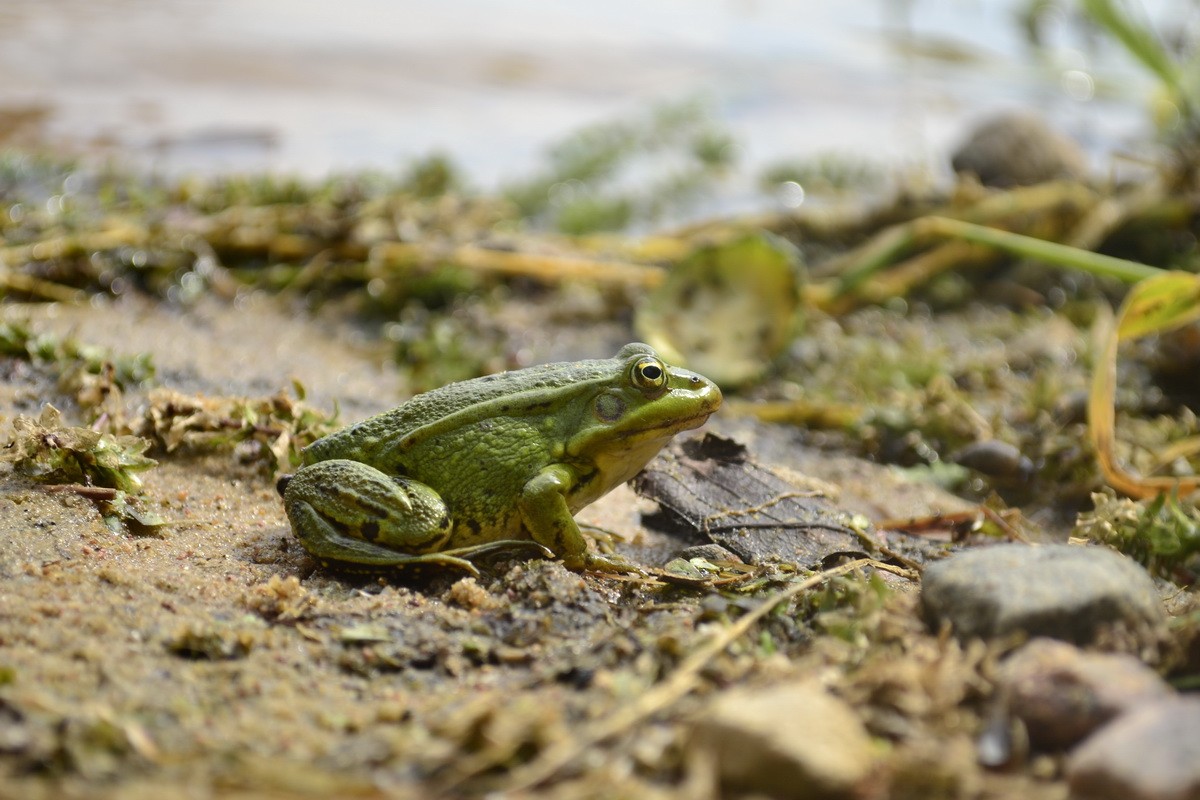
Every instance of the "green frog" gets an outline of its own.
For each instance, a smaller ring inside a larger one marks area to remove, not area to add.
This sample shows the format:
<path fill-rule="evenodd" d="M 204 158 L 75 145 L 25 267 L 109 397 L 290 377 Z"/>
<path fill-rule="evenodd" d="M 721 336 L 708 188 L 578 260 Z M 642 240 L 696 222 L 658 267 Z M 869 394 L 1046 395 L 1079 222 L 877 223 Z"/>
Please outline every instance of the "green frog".
<path fill-rule="evenodd" d="M 676 433 L 701 426 L 723 401 L 719 388 L 703 376 L 664 363 L 650 346 L 631 342 L 612 358 L 548 364 L 454 383 L 417 396 L 394 409 L 317 440 L 303 451 L 304 466 L 278 484 L 288 517 L 302 546 L 322 563 L 369 569 L 435 563 L 477 572 L 470 559 L 495 549 L 517 545 L 540 547 L 574 570 L 637 572 L 638 568 L 618 556 L 591 552 L 572 514 L 636 475 Z"/>

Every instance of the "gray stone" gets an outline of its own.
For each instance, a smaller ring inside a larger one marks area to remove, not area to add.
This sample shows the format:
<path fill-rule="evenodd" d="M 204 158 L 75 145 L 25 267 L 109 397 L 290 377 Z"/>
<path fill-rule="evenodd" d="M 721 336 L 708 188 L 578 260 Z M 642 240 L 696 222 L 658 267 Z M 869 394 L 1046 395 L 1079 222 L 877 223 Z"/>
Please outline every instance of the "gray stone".
<path fill-rule="evenodd" d="M 1165 623 L 1166 614 L 1150 575 L 1134 561 L 1107 548 L 1086 546 L 1002 544 L 964 551 L 927 567 L 923 577 L 921 598 L 926 619 L 934 629 L 948 621 L 959 638 L 995 638 L 1024 633 L 1030 636 L 1046 636 L 1084 645 L 1092 643 L 1101 632 L 1113 626 L 1137 636 L 1140 643 L 1151 644 Z"/>
<path fill-rule="evenodd" d="M 973 173 L 983 185 L 1003 187 L 1034 184 L 1057 179 L 1081 180 L 1086 176 L 1087 166 L 1083 151 L 1077 143 L 1054 130 L 1035 115 L 1017 112 L 1003 114 L 984 121 L 973 130 L 967 139 L 952 156 L 952 168 L 959 173 Z"/>
<path fill-rule="evenodd" d="M 851 708 L 812 681 L 759 689 L 737 689 L 721 694 L 703 711 L 689 743 L 700 758 L 714 758 L 722 785 L 729 789 L 802 800 L 849 797 L 870 774 L 874 761 L 870 738 Z"/>
<path fill-rule="evenodd" d="M 1117 716 L 1132 709 L 1173 696 L 1175 691 L 1153 670 L 1131 655 L 1085 652 L 1069 644 L 1040 637 L 1022 647 L 1003 662 L 998 676 L 1000 689 L 1007 698 L 1010 712 L 1025 724 L 1031 743 L 1039 749 L 1059 750 L 1074 745 Z"/>
<path fill-rule="evenodd" d="M 1068 760 L 1066 770 L 1072 797 L 1084 800 L 1200 800 L 1200 697 L 1161 701 L 1122 715 L 1079 746 Z"/>

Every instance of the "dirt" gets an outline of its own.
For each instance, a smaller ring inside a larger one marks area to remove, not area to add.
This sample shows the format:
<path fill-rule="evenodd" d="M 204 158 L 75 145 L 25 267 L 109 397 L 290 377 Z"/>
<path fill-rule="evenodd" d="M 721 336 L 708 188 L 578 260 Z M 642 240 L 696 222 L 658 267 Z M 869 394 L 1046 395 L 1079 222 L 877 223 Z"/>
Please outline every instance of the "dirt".
<path fill-rule="evenodd" d="M 901 703 L 912 727 L 888 769 L 915 782 L 928 752 L 964 744 L 983 724 L 972 712 L 989 659 L 925 632 L 913 609 L 914 581 L 886 574 L 887 591 L 860 580 L 821 587 L 712 658 L 692 684 L 662 709 L 593 742 L 585 737 L 674 676 L 689 655 L 788 581 L 790 573 L 763 569 L 752 586 L 683 586 L 633 576 L 576 575 L 552 560 L 500 557 L 484 564 L 479 579 L 446 571 L 371 577 L 342 575 L 320 569 L 292 540 L 270 473 L 230 452 L 196 455 L 176 452 L 145 474 L 144 504 L 169 523 L 144 536 L 107 526 L 95 502 L 72 490 L 54 490 L 8 475 L 0 493 L 0 797 L 125 797 L 479 796 L 498 789 L 535 797 L 624 796 L 679 798 L 717 791 L 688 758 L 689 731 L 706 698 L 721 687 L 821 673 L 881 729 L 895 723 L 891 703 Z M 340 315 L 301 313 L 285 299 L 249 294 L 232 303 L 208 298 L 187 309 L 135 296 L 78 306 L 7 307 L 43 332 L 71 334 L 119 353 L 148 350 L 157 366 L 159 385 L 210 396 L 273 394 L 299 379 L 318 408 L 338 405 L 346 423 L 387 408 L 406 397 L 407 383 L 381 343 Z M 718 416 L 708 428 L 733 437 L 798 481 L 837 481 L 832 497 L 849 512 L 914 516 L 971 508 L 967 502 L 858 459 L 817 454 L 784 428 Z M 656 568 L 687 544 L 647 524 L 654 505 L 623 486 L 581 513 L 580 520 L 619 535 L 618 552 Z M 58 404 L 70 421 L 78 413 L 44 369 L 9 360 L 0 399 L 6 438 L 16 414 L 36 415 L 43 401 Z M 950 782 L 1033 796 L 1061 797 L 1062 782 L 983 772 L 971 759 L 946 764 Z M 520 770 L 575 740 L 580 750 L 536 786 L 522 786 Z M 571 357 L 586 345 L 570 337 L 532 336 L 524 358 Z M 630 333 L 614 322 L 602 327 L 600 352 L 613 351 Z M 907 671 L 881 669 L 903 651 Z M 145 402 L 144 388 L 124 398 L 130 408 Z M 948 683 L 930 689 L 935 673 Z"/>
<path fill-rule="evenodd" d="M 0 794 L 16 797 L 199 796 L 231 790 L 277 794 L 421 794 L 454 776 L 458 753 L 501 748 L 489 757 L 504 765 L 562 734 L 564 728 L 600 713 L 657 677 L 667 645 L 657 639 L 692 635 L 701 596 L 669 598 L 618 578 L 575 575 L 549 560 L 492 564 L 481 579 L 443 573 L 403 579 L 354 578 L 323 572 L 294 544 L 270 475 L 220 455 L 167 457 L 145 476 L 144 499 L 167 522 L 160 535 L 137 537 L 108 528 L 94 502 L 72 491 L 50 491 L 9 476 L 0 493 L 0 574 L 4 598 L 0 624 L 4 766 Z M 300 378 L 315 405 L 339 404 L 347 422 L 398 403 L 404 382 L 378 351 L 349 325 L 296 316 L 280 301 L 254 296 L 240 303 L 205 302 L 186 311 L 136 298 L 79 308 L 39 306 L 24 313 L 42 331 L 74 335 L 121 353 L 134 346 L 152 353 L 161 382 L 184 391 L 213 395 L 271 393 Z M 73 411 L 44 373 L 14 361 L 2 393 L 5 424 L 50 400 Z M 580 517 L 630 538 L 625 551 L 638 558 L 639 513 L 646 505 L 623 487 Z"/>

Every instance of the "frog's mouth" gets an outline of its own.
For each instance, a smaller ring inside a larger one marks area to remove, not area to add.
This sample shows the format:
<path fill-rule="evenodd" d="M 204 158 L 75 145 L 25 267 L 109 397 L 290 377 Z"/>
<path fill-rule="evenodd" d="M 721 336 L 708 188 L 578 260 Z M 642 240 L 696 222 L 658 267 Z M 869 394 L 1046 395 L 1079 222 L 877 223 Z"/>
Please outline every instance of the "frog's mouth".
<path fill-rule="evenodd" d="M 683 431 L 701 427 L 722 404 L 722 396 L 717 386 L 701 377 L 688 374 L 681 377 L 687 382 L 682 388 L 676 384 L 669 394 L 651 401 L 627 416 L 614 420 L 605 420 L 601 414 L 596 414 L 597 425 L 584 427 L 568 444 L 566 452 L 573 455 L 604 452 L 629 454 L 635 451 L 646 450 L 646 461 L 673 436 Z M 681 376 L 672 374 L 672 380 L 678 380 Z"/>
<path fill-rule="evenodd" d="M 686 416 L 670 416 L 663 421 L 643 426 L 631 425 L 624 430 L 615 431 L 617 440 L 634 443 L 669 439 L 676 434 L 686 430 L 691 430 L 702 426 L 719 407 L 721 403 L 720 395 L 717 393 L 715 401 L 702 406 L 696 413 Z"/>
<path fill-rule="evenodd" d="M 632 427 L 629 435 L 640 435 L 660 431 L 669 436 L 681 431 L 695 429 L 704 424 L 722 405 L 723 397 L 718 387 L 700 377 L 700 386 L 684 395 L 686 399 L 680 401 L 681 411 L 688 408 L 695 409 L 694 413 L 687 415 L 666 414 L 664 421 L 642 428 Z"/>
<path fill-rule="evenodd" d="M 704 411 L 690 417 L 674 418 L 660 424 L 631 429 L 628 433 L 629 436 L 638 436 L 658 431 L 671 435 L 676 432 L 694 429 L 702 426 L 715 411 L 715 409 Z"/>

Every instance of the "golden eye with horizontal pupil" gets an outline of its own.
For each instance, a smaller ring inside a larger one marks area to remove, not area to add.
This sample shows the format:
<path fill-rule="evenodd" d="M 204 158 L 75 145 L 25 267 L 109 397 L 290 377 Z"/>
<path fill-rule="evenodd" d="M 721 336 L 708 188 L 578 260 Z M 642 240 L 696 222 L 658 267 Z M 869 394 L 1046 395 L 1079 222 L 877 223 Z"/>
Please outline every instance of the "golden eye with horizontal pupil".
<path fill-rule="evenodd" d="M 635 362 L 631 369 L 631 379 L 634 386 L 643 391 L 654 393 L 662 390 L 667 386 L 668 375 L 664 364 L 658 358 L 646 357 Z"/>

